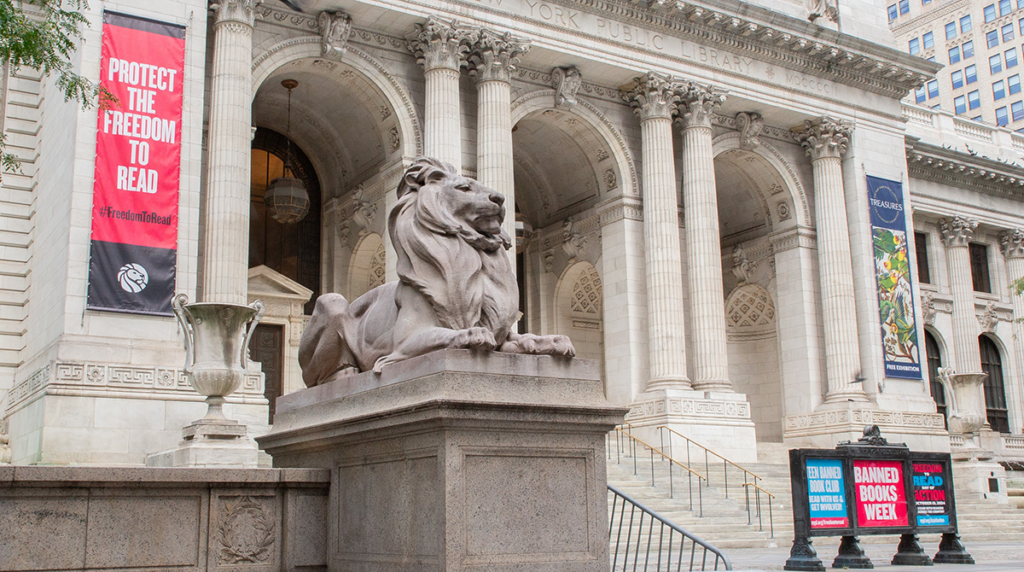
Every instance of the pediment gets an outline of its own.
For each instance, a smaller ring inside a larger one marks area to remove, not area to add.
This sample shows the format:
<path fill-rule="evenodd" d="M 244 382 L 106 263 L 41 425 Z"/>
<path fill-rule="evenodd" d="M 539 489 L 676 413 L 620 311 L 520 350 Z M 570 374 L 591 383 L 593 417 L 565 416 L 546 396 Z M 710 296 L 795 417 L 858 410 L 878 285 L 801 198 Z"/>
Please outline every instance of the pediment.
<path fill-rule="evenodd" d="M 278 272 L 264 265 L 260 265 L 249 269 L 248 274 L 248 298 L 271 299 L 269 298 L 296 300 L 304 303 L 312 297 L 313 291 Z"/>

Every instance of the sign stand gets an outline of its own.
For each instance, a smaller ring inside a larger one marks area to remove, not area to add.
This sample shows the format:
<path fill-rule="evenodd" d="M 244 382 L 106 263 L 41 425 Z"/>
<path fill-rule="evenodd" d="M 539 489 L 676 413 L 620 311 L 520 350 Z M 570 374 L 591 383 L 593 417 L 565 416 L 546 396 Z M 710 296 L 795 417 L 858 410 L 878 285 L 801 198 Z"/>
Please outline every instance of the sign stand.
<path fill-rule="evenodd" d="M 912 452 L 905 444 L 890 444 L 882 437 L 878 426 L 868 426 L 857 443 L 842 443 L 834 449 L 795 449 L 790 451 L 790 466 L 794 520 L 794 542 L 784 570 L 820 572 L 826 570 L 811 543 L 814 536 L 842 536 L 839 552 L 832 564 L 833 568 L 872 569 L 873 565 L 860 545 L 858 536 L 900 534 L 899 548 L 891 561 L 893 565 L 929 566 L 934 562 L 924 551 L 919 541 L 919 533 L 942 533 L 942 538 L 934 563 L 975 564 L 959 538 L 956 518 L 951 456 L 947 453 Z"/>

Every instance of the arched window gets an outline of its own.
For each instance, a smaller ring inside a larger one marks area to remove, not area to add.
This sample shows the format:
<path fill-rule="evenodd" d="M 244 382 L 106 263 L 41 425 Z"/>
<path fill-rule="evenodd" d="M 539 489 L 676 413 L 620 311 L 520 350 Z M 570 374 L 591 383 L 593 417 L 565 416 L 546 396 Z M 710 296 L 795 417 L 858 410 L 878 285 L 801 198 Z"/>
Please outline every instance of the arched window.
<path fill-rule="evenodd" d="M 321 204 L 319 180 L 308 158 L 296 144 L 290 144 L 293 175 L 304 182 L 309 195 L 310 203 L 309 212 L 300 222 L 293 224 L 281 224 L 269 216 L 264 201 L 264 194 L 271 181 L 284 175 L 284 159 L 289 145 L 286 137 L 272 130 L 260 127 L 256 131 L 251 150 L 251 196 L 249 250 L 249 268 L 263 264 L 314 291 L 304 310 L 309 315 L 320 292 L 320 218 Z"/>
<path fill-rule="evenodd" d="M 979 339 L 982 368 L 988 375 L 984 382 L 984 388 L 987 418 L 992 430 L 1003 433 L 1009 433 L 1007 410 L 1003 379 L 1003 371 L 1000 353 L 995 343 L 983 334 Z"/>
<path fill-rule="evenodd" d="M 947 405 L 946 398 L 943 386 L 939 380 L 939 374 L 938 370 L 942 365 L 942 358 L 940 348 L 937 342 L 932 334 L 926 331 L 925 334 L 927 363 L 929 372 L 931 394 L 936 404 L 937 412 L 942 414 L 944 418 L 944 424 L 947 413 Z"/>

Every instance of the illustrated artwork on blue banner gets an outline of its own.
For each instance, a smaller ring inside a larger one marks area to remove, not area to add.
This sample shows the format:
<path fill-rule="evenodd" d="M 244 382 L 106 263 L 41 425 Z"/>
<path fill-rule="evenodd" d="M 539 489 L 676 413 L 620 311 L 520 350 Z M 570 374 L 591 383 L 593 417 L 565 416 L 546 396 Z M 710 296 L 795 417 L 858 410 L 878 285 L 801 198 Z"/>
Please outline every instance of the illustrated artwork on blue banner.
<path fill-rule="evenodd" d="M 913 284 L 908 249 L 906 220 L 903 199 L 902 183 L 898 182 L 867 176 L 874 255 L 884 355 L 885 373 L 888 378 L 922 379 L 917 330 L 913 301 Z"/>

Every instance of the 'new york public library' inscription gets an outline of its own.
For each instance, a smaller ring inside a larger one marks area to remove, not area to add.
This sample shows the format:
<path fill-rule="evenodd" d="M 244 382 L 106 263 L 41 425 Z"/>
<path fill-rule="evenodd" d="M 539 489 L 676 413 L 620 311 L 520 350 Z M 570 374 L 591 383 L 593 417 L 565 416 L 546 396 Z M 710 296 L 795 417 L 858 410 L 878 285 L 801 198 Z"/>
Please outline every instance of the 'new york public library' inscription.
<path fill-rule="evenodd" d="M 538 0 L 474 0 L 478 3 L 487 5 L 553 26 L 652 51 L 683 59 L 714 70 L 727 72 L 783 85 L 815 95 L 833 97 L 840 97 L 839 86 L 835 83 L 811 76 L 790 71 L 745 57 L 652 31 L 644 28 L 588 13 L 557 4 Z"/>

